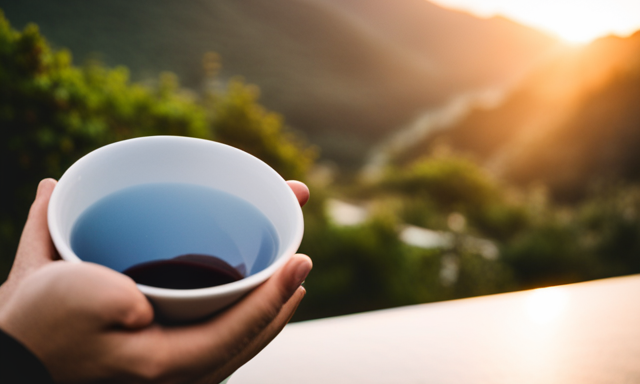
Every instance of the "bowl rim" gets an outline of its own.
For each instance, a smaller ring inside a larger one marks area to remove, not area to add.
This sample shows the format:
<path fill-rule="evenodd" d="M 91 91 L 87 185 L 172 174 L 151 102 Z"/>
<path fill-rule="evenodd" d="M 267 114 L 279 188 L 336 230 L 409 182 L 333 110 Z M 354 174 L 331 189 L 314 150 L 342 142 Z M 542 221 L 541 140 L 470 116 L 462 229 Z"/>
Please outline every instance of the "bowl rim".
<path fill-rule="evenodd" d="M 55 215 L 58 210 L 61 198 L 60 194 L 71 174 L 92 158 L 112 150 L 116 147 L 136 141 L 167 142 L 165 141 L 204 143 L 212 147 L 225 148 L 256 162 L 265 164 L 270 177 L 286 186 L 287 195 L 286 200 L 294 207 L 294 233 L 289 244 L 281 244 L 275 261 L 262 271 L 234 282 L 218 286 L 195 289 L 186 289 L 182 290 L 154 287 L 141 284 L 136 284 L 141 292 L 152 298 L 179 299 L 193 299 L 206 297 L 223 296 L 248 290 L 264 282 L 292 257 L 299 247 L 304 233 L 304 224 L 302 210 L 295 195 L 284 179 L 272 168 L 262 160 L 244 151 L 226 144 L 210 140 L 180 136 L 157 135 L 134 138 L 111 143 L 88 153 L 71 165 L 60 178 L 50 198 L 48 209 L 48 227 L 52 240 L 62 259 L 66 261 L 79 263 L 83 262 L 67 244 L 55 219 Z"/>

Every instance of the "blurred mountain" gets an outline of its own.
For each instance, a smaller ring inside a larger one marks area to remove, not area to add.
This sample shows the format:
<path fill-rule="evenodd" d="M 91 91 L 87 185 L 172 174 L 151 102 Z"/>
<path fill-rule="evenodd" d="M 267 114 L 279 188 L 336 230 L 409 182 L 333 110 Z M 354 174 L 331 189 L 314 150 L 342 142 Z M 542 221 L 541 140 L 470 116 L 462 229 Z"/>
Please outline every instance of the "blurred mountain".
<path fill-rule="evenodd" d="M 587 46 L 566 51 L 538 68 L 510 94 L 500 106 L 492 109 L 476 109 L 460 122 L 447 129 L 430 136 L 403 154 L 400 160 L 405 161 L 416 158 L 440 146 L 448 146 L 458 151 L 470 153 L 484 162 L 495 171 L 513 181 L 523 184 L 542 182 L 548 185 L 557 198 L 571 200 L 582 197 L 594 182 L 605 183 L 613 180 L 640 181 L 640 101 L 640 31 L 627 38 L 611 36 L 597 40 Z"/>
<path fill-rule="evenodd" d="M 222 79 L 239 74 L 262 89 L 262 104 L 283 114 L 291 125 L 306 133 L 311 141 L 320 145 L 324 156 L 345 165 L 359 163 L 370 146 L 425 110 L 441 105 L 456 94 L 478 89 L 502 87 L 516 80 L 556 45 L 557 41 L 539 32 L 502 18 L 481 19 L 464 13 L 443 9 L 424 0 L 275 0 L 267 1 L 197 0 L 186 2 L 165 0 L 109 1 L 57 0 L 0 0 L 0 7 L 15 27 L 22 28 L 27 22 L 35 22 L 54 45 L 69 48 L 79 62 L 95 56 L 110 65 L 125 65 L 130 68 L 134 79 L 147 79 L 166 69 L 177 73 L 185 86 L 197 89 L 204 83 L 203 55 L 214 50 L 222 56 Z"/>

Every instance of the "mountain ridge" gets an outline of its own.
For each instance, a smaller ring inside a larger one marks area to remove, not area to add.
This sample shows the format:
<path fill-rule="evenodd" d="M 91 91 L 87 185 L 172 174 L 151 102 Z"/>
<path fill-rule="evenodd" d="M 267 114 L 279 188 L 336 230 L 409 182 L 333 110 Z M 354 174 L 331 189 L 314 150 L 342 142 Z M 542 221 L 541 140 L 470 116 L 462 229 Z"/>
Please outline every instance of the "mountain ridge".
<path fill-rule="evenodd" d="M 139 0 L 135 2 L 120 0 L 88 2 L 77 0 L 23 0 L 19 2 L 0 0 L 0 6 L 15 26 L 20 27 L 30 21 L 38 23 L 43 32 L 55 45 L 69 47 L 80 61 L 99 51 L 107 65 L 127 65 L 134 79 L 149 78 L 163 70 L 175 71 L 186 86 L 198 89 L 203 81 L 202 55 L 214 50 L 222 55 L 222 78 L 240 75 L 261 88 L 263 105 L 283 114 L 290 125 L 306 133 L 312 142 L 321 144 L 324 156 L 346 166 L 360 163 L 369 148 L 423 111 L 438 105 L 459 92 L 509 83 L 516 74 L 525 71 L 558 42 L 530 28 L 498 20 L 487 20 L 448 10 L 421 0 L 404 0 L 400 2 L 363 1 L 275 0 L 268 2 L 246 0 L 242 2 L 199 0 L 183 4 L 165 0 Z M 405 23 L 404 35 L 389 27 L 411 14 L 414 21 Z M 397 18 L 392 17 L 391 12 L 367 13 L 372 4 L 393 9 Z M 448 14 L 453 24 L 440 22 Z M 488 69 L 473 71 L 486 63 Z M 417 46 L 407 41 L 415 37 Z"/>

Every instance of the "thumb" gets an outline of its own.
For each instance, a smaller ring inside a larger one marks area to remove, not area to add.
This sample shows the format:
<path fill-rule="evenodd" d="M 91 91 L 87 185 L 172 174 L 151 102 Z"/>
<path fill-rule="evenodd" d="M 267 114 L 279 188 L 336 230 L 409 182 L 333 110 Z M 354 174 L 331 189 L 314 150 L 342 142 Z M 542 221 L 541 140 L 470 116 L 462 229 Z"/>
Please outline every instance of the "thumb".
<path fill-rule="evenodd" d="M 58 263 L 68 265 L 59 267 L 64 269 L 66 276 L 58 278 L 68 284 L 65 297 L 72 298 L 72 306 L 82 302 L 83 308 L 88 312 L 98 316 L 105 324 L 121 326 L 127 329 L 136 329 L 146 327 L 153 321 L 154 314 L 153 307 L 131 278 L 106 267 L 96 264 L 85 262 L 81 263 Z"/>
<path fill-rule="evenodd" d="M 50 198 L 57 183 L 54 179 L 44 179 L 39 184 L 35 200 L 32 205 L 21 237 L 15 261 L 10 274 L 10 278 L 19 281 L 38 268 L 53 261 L 57 258 L 57 254 L 49 233 L 47 219 L 47 211 Z"/>

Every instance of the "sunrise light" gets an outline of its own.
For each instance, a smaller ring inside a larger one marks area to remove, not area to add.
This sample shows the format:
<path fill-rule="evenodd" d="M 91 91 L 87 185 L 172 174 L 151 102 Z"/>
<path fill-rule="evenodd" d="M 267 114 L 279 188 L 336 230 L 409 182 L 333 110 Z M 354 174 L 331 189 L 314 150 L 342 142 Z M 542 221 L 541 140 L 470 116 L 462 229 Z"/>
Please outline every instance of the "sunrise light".
<path fill-rule="evenodd" d="M 587 43 L 599 37 L 611 34 L 626 36 L 640 29 L 640 1 L 636 0 L 493 0 L 432 0 L 433 2 L 446 7 L 467 11 L 483 17 L 501 15 L 525 25 L 531 26 L 555 35 L 570 43 Z"/>

